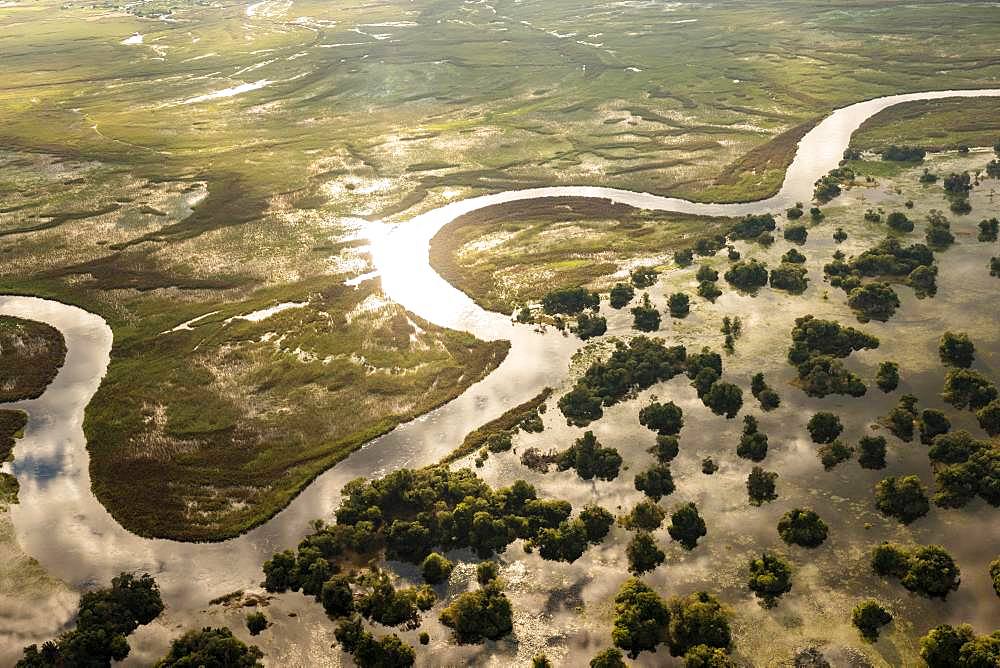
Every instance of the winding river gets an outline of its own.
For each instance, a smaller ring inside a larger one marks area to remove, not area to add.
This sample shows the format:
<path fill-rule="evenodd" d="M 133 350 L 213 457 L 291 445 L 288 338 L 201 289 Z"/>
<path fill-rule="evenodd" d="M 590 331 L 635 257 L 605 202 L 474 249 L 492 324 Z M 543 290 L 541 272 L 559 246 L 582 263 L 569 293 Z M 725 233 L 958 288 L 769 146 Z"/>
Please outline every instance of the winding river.
<path fill-rule="evenodd" d="M 444 226 L 462 214 L 500 203 L 554 196 L 604 198 L 641 208 L 715 216 L 733 216 L 777 210 L 812 198 L 813 182 L 837 165 L 854 131 L 868 118 L 885 108 L 905 102 L 953 97 L 1000 97 L 1000 88 L 903 94 L 857 103 L 835 111 L 803 137 L 778 195 L 758 202 L 727 204 L 702 203 L 601 187 L 554 187 L 504 192 L 453 202 L 395 226 L 373 224 L 370 234 L 373 260 L 387 296 L 434 324 L 470 332 L 482 339 L 507 339 L 513 342 L 509 356 L 491 375 L 448 404 L 372 441 L 317 479 L 284 510 L 261 527 L 224 543 L 198 544 L 141 538 L 120 527 L 91 493 L 86 445 L 82 428 L 84 411 L 107 369 L 112 343 L 111 330 L 99 316 L 56 302 L 26 297 L 0 297 L 0 313 L 46 322 L 63 331 L 69 349 L 64 367 L 41 398 L 12 405 L 30 412 L 26 436 L 16 445 L 12 467 L 21 486 L 20 503 L 10 508 L 18 542 L 49 572 L 76 587 L 106 582 L 121 570 L 140 569 L 154 573 L 169 606 L 199 608 L 214 596 L 256 584 L 261 578 L 260 564 L 275 551 L 294 545 L 308 530 L 309 520 L 330 516 L 343 484 L 354 477 L 378 475 L 400 467 L 420 467 L 437 461 L 475 427 L 536 394 L 543 386 L 556 384 L 566 373 L 568 360 L 581 342 L 553 333 L 541 334 L 527 327 L 513 325 L 507 316 L 486 311 L 434 272 L 428 261 L 429 240 Z"/>

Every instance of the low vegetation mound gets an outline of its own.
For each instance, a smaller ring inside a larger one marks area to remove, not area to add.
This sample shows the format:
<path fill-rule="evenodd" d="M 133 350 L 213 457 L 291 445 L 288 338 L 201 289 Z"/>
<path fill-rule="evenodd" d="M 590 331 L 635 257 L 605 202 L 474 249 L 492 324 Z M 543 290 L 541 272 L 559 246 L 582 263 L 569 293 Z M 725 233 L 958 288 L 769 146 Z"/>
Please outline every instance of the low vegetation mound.
<path fill-rule="evenodd" d="M 53 380 L 64 362 L 67 350 L 63 335 L 55 328 L 47 324 L 10 316 L 0 316 L 0 402 L 10 402 L 38 398 Z"/>

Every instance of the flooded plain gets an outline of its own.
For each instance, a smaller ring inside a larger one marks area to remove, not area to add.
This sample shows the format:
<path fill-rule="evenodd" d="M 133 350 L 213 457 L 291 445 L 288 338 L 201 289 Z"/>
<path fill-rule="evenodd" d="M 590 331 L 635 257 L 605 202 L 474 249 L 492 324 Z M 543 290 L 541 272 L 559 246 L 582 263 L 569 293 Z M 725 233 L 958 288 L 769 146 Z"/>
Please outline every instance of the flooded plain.
<path fill-rule="evenodd" d="M 996 379 L 996 281 L 985 268 L 997 245 L 975 242 L 975 221 L 999 214 L 990 192 L 996 183 L 985 182 L 972 194 L 973 215 L 951 218 L 958 244 L 939 254 L 938 296 L 919 301 L 908 287 L 897 288 L 903 306 L 889 322 L 858 325 L 841 292 L 822 282 L 822 266 L 838 247 L 851 256 L 880 240 L 884 231 L 862 220 L 863 209 L 876 200 L 890 211 L 911 197 L 917 203 L 910 217 L 920 221 L 930 208 L 946 206 L 940 196 L 876 186 L 851 190 L 824 209 L 827 215 L 803 247 L 811 286 L 798 297 L 765 288 L 755 298 L 727 290 L 713 305 L 698 299 L 686 320 L 666 320 L 658 335 L 689 347 L 722 347 L 721 316 L 741 316 L 745 332 L 725 361 L 724 379 L 748 388 L 750 376 L 762 370 L 782 398 L 781 408 L 763 416 L 747 392 L 744 412 L 757 415 L 771 446 L 763 467 L 779 472 L 778 500 L 758 509 L 746 503 L 745 478 L 752 465 L 734 456 L 741 422 L 711 415 L 682 376 L 611 408 L 591 427 L 604 445 L 619 448 L 628 467 L 615 482 L 583 482 L 571 472 L 537 474 L 520 465 L 517 453 L 528 447 L 565 449 L 582 430 L 567 427 L 552 400 L 542 434 L 518 434 L 514 452 L 490 456 L 479 475 L 500 486 L 521 477 L 536 485 L 541 495 L 568 499 L 576 507 L 593 500 L 616 513 L 641 499 L 630 480 L 649 462 L 652 434 L 637 424 L 637 410 L 655 396 L 677 402 L 686 414 L 680 453 L 671 466 L 678 490 L 660 505 L 695 501 L 708 526 L 708 536 L 690 553 L 671 543 L 663 528 L 654 534 L 668 555 L 666 563 L 644 579 L 666 595 L 712 590 L 734 611 L 735 655 L 765 666 L 788 660 L 798 648 L 819 645 L 835 665 L 901 665 L 913 659 L 917 637 L 937 623 L 971 622 L 981 634 L 996 626 L 998 607 L 986 568 L 1000 549 L 996 512 L 979 500 L 956 512 L 936 508 L 907 528 L 876 513 L 871 488 L 883 476 L 916 473 L 933 489 L 925 446 L 889 438 L 888 467 L 882 471 L 862 470 L 854 459 L 825 472 L 803 425 L 820 406 L 843 416 L 846 442 L 854 445 L 906 392 L 918 396 L 921 408 L 939 407 L 943 372 L 936 353 L 937 337 L 948 328 L 969 332 L 978 347 L 975 368 Z M 372 254 L 387 296 L 435 324 L 469 331 L 484 339 L 510 339 L 512 351 L 498 369 L 454 401 L 369 443 L 319 478 L 271 521 L 238 538 L 220 543 L 198 544 L 140 538 L 122 529 L 91 494 L 82 415 L 107 366 L 112 334 L 100 318 L 76 308 L 32 298 L 0 297 L 0 312 L 50 323 L 63 331 L 68 347 L 67 364 L 42 398 L 17 405 L 31 414 L 26 434 L 15 448 L 12 468 L 21 486 L 20 502 L 10 510 L 19 544 L 50 573 L 78 589 L 103 583 L 122 570 L 147 570 L 157 578 L 169 608 L 162 619 L 132 635 L 130 661 L 141 664 L 161 655 L 174 626 L 227 617 L 236 634 L 246 637 L 240 611 L 206 610 L 209 599 L 239 589 L 252 589 L 261 578 L 260 564 L 275 551 L 295 545 L 315 518 L 330 518 L 345 481 L 438 462 L 471 430 L 550 385 L 559 397 L 595 351 L 553 330 L 543 334 L 482 309 L 432 271 L 426 246 L 441 227 L 457 216 L 490 204 L 548 196 L 602 197 L 637 206 L 712 215 L 775 211 L 811 198 L 813 181 L 836 165 L 853 131 L 872 113 L 900 101 L 957 96 L 1000 95 L 1000 90 L 914 94 L 861 103 L 835 113 L 805 136 L 779 196 L 759 203 L 712 205 L 602 188 L 549 188 L 501 193 L 450 204 L 395 227 L 372 226 Z M 610 643 L 610 600 L 627 574 L 623 546 L 628 534 L 616 527 L 606 541 L 572 565 L 544 562 L 513 544 L 504 556 L 504 574 L 516 613 L 514 638 L 483 646 L 455 647 L 431 611 L 423 622 L 433 641 L 417 655 L 445 663 L 525 664 L 541 649 L 556 663 L 582 662 Z M 853 354 L 846 364 L 871 386 L 864 398 L 810 399 L 789 384 L 796 374 L 784 359 L 794 318 L 810 313 L 854 325 L 881 338 L 880 348 Z M 868 552 L 881 540 L 943 544 L 962 567 L 962 587 L 945 602 L 928 602 L 868 573 Z M 272 610 L 295 611 L 296 617 L 281 617 L 259 642 L 271 661 L 339 665 L 340 650 L 330 650 L 332 625 L 310 599 L 291 593 L 274 599 Z M 793 590 L 772 610 L 761 609 L 743 585 L 745 560 L 762 549 L 775 549 L 796 566 Z M 795 505 L 812 505 L 830 526 L 830 539 L 817 551 L 783 546 L 774 528 L 779 515 Z M 862 595 L 875 595 L 887 602 L 896 618 L 875 647 L 863 646 L 849 622 L 849 611 Z M 648 292 L 660 309 L 668 292 L 694 289 L 693 269 L 669 272 Z M 870 383 L 880 360 L 898 361 L 903 379 L 898 391 L 885 396 Z M 789 245 L 780 241 L 769 249 L 737 243 L 740 252 L 775 264 Z M 603 306 L 611 336 L 631 334 L 631 315 Z M 983 167 L 985 155 L 940 158 L 950 168 Z M 468 587 L 472 569 L 463 566 L 453 575 L 448 594 Z M 971 414 L 949 412 L 955 427 L 979 433 Z M 711 455 L 722 468 L 712 476 L 701 474 L 701 459 Z M 639 665 L 664 665 L 666 650 L 640 658 Z M 830 237 L 838 225 L 850 235 L 839 247 Z M 414 569 L 398 566 L 401 577 L 414 579 Z M 415 645 L 416 631 L 400 635 Z"/>

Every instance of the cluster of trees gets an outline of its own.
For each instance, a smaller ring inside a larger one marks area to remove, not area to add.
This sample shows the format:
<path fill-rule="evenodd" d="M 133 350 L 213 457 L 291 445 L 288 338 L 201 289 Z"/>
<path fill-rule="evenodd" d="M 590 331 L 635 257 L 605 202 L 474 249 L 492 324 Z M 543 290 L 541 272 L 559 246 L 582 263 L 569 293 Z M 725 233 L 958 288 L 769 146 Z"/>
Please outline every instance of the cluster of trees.
<path fill-rule="evenodd" d="M 748 476 L 746 484 L 749 500 L 752 505 L 759 506 L 764 503 L 772 501 L 778 498 L 776 491 L 776 482 L 779 475 L 775 472 L 767 471 L 759 466 L 754 466 Z"/>
<path fill-rule="evenodd" d="M 749 570 L 748 587 L 758 597 L 765 608 L 770 608 L 775 606 L 779 597 L 791 590 L 792 584 L 792 569 L 789 563 L 773 552 L 763 552 L 760 558 L 753 558 L 748 562 Z"/>
<path fill-rule="evenodd" d="M 824 266 L 824 273 L 829 277 L 831 285 L 842 289 L 850 296 L 862 287 L 862 277 L 885 277 L 903 279 L 918 292 L 918 296 L 933 295 L 936 291 L 936 270 L 933 252 L 925 244 L 915 244 L 905 247 L 896 239 L 889 237 L 847 262 L 841 256 Z M 852 306 L 871 319 L 889 318 L 898 306 L 898 298 L 886 283 L 874 283 L 877 287 L 868 293 L 860 293 L 855 299 L 858 307 Z M 901 219 L 912 230 L 912 224 L 901 213 L 902 219 L 896 218 L 896 214 L 889 214 L 890 226 Z"/>
<path fill-rule="evenodd" d="M 877 641 L 881 627 L 890 623 L 894 617 L 874 599 L 867 599 L 857 605 L 852 612 L 852 622 L 859 630 L 863 638 L 871 643 Z"/>
<path fill-rule="evenodd" d="M 735 340 L 741 337 L 743 330 L 743 326 L 742 319 L 738 316 L 733 316 L 731 319 L 728 315 L 723 317 L 722 324 L 720 330 L 725 335 L 724 343 L 724 347 L 727 352 L 733 353 L 735 348 Z"/>
<path fill-rule="evenodd" d="M 150 623 L 165 609 L 157 585 L 152 575 L 123 572 L 112 579 L 110 587 L 83 593 L 79 601 L 75 627 L 65 632 L 54 641 L 45 642 L 40 648 L 34 644 L 25 648 L 22 659 L 17 663 L 18 668 L 36 668 L 62 666 L 101 666 L 125 659 L 131 650 L 126 637 L 139 627 Z"/>
<path fill-rule="evenodd" d="M 616 404 L 634 391 L 646 389 L 658 382 L 669 380 L 686 368 L 686 349 L 682 346 L 667 347 L 661 340 L 639 336 L 630 340 L 628 344 L 620 342 L 607 361 L 593 363 L 578 381 L 573 389 L 558 401 L 558 406 L 570 424 L 585 426 L 603 415 L 603 407 Z"/>
<path fill-rule="evenodd" d="M 799 383 L 808 396 L 822 397 L 834 393 L 862 396 L 866 393 L 866 388 L 860 378 L 848 370 L 838 359 L 847 357 L 856 350 L 877 348 L 880 344 L 877 338 L 850 327 L 844 327 L 834 321 L 818 319 L 810 314 L 797 319 L 791 333 L 792 343 L 788 353 L 788 361 L 798 369 Z"/>
<path fill-rule="evenodd" d="M 839 435 L 843 432 L 843 426 L 838 416 L 828 412 L 816 412 L 807 423 L 807 428 L 813 441 L 822 446 L 817 450 L 825 470 L 830 470 L 840 463 L 849 459 L 854 454 L 854 449 L 838 440 Z"/>
<path fill-rule="evenodd" d="M 812 509 L 795 508 L 785 513 L 776 525 L 780 537 L 787 543 L 809 548 L 816 548 L 826 540 L 828 533 L 828 526 Z"/>
<path fill-rule="evenodd" d="M 581 313 L 578 317 L 575 332 L 580 339 L 585 340 L 604 335 L 607 331 L 607 321 L 605 317 L 598 315 L 594 315 L 585 313 Z"/>
<path fill-rule="evenodd" d="M 853 182 L 856 176 L 854 171 L 849 167 L 842 166 L 832 170 L 827 174 L 816 181 L 814 189 L 814 198 L 819 204 L 824 204 L 839 196 L 842 192 L 841 185 Z"/>
<path fill-rule="evenodd" d="M 973 370 L 961 368 L 953 368 L 946 374 L 942 397 L 953 406 L 960 409 L 968 409 L 978 411 L 988 406 L 998 398 L 998 390 L 995 384 L 981 374 Z"/>
<path fill-rule="evenodd" d="M 402 469 L 372 481 L 360 479 L 349 482 L 343 489 L 343 500 L 333 525 L 317 523 L 314 532 L 301 541 L 296 551 L 279 552 L 264 564 L 265 588 L 273 592 L 299 590 L 331 604 L 328 610 L 342 614 L 353 611 L 356 603 L 363 612 L 366 593 L 350 601 L 350 581 L 338 576 L 337 560 L 354 554 L 371 557 L 384 551 L 388 558 L 420 563 L 433 552 L 469 547 L 483 558 L 502 551 L 515 539 L 540 540 L 545 530 L 552 529 L 568 534 L 576 530 L 569 516 L 573 507 L 566 501 L 538 499 L 534 488 L 523 481 L 516 481 L 510 487 L 493 489 L 467 469 L 452 471 L 442 465 L 418 470 Z M 390 593 L 381 581 L 358 581 L 400 609 L 409 609 L 407 599 L 420 608 L 421 591 Z"/>
<path fill-rule="evenodd" d="M 659 329 L 661 321 L 661 314 L 652 304 L 648 294 L 644 294 L 641 303 L 630 310 L 633 316 L 633 327 L 639 331 L 648 332 L 653 332 Z"/>
<path fill-rule="evenodd" d="M 653 402 L 639 410 L 639 423 L 660 435 L 677 435 L 683 427 L 683 410 L 671 401 L 666 403 Z"/>
<path fill-rule="evenodd" d="M 440 613 L 440 622 L 452 630 L 459 644 L 476 643 L 484 639 L 497 640 L 511 633 L 513 629 L 512 607 L 503 590 L 503 585 L 497 576 L 496 564 L 488 562 L 477 571 L 481 587 L 477 590 L 460 594 Z"/>
<path fill-rule="evenodd" d="M 156 668 L 186 668 L 192 666 L 223 666 L 235 668 L 257 668 L 264 665 L 259 661 L 264 655 L 257 646 L 248 646 L 233 635 L 229 628 L 217 628 L 205 627 L 199 630 L 191 630 L 172 641 L 170 649 L 166 656 L 155 664 Z M 398 666 L 413 665 L 409 664 L 393 664 Z"/>
<path fill-rule="evenodd" d="M 952 173 L 944 179 L 943 185 L 947 199 L 950 201 L 950 208 L 953 212 L 961 214 L 967 213 L 972 210 L 969 201 L 969 195 L 972 189 L 972 180 L 968 171 L 961 173 Z"/>
<path fill-rule="evenodd" d="M 929 502 L 924 488 L 916 474 L 899 477 L 891 476 L 883 479 L 875 484 L 875 503 L 878 510 L 884 515 L 895 518 L 903 524 L 908 524 L 926 515 L 929 510 Z"/>
<path fill-rule="evenodd" d="M 354 658 L 354 662 L 359 666 L 383 666 L 397 668 L 408 668 L 415 664 L 415 653 L 413 647 L 403 642 L 394 632 L 376 640 L 373 634 L 365 629 L 359 616 L 343 619 L 336 628 L 334 634 L 341 647 Z"/>
<path fill-rule="evenodd" d="M 577 315 L 587 309 L 598 309 L 600 300 L 598 294 L 581 287 L 576 287 L 552 291 L 543 296 L 541 301 L 544 312 L 550 315 L 560 314 Z"/>
<path fill-rule="evenodd" d="M 767 384 L 763 373 L 758 372 L 751 378 L 751 393 L 760 403 L 762 409 L 766 412 L 776 409 L 780 404 L 780 398 L 776 391 Z"/>
<path fill-rule="evenodd" d="M 776 222 L 772 214 L 761 214 L 759 215 L 749 215 L 745 216 L 733 226 L 730 232 L 730 238 L 735 239 L 742 239 L 746 240 L 757 239 L 764 233 L 774 231 L 777 226 Z"/>
<path fill-rule="evenodd" d="M 892 434 L 905 442 L 913 441 L 914 425 L 918 417 L 916 406 L 918 400 L 915 396 L 906 394 L 901 397 L 894 408 L 890 411 L 884 422 Z"/>
<path fill-rule="evenodd" d="M 736 288 L 745 292 L 751 293 L 767 284 L 769 275 L 766 264 L 752 258 L 746 261 L 742 260 L 731 265 L 724 275 L 725 280 Z"/>
<path fill-rule="evenodd" d="M 716 298 L 722 294 L 722 291 L 718 288 L 717 283 L 719 276 L 719 272 L 707 265 L 701 265 L 696 274 L 696 279 L 699 283 L 697 292 L 699 296 L 713 303 Z"/>
<path fill-rule="evenodd" d="M 944 548 L 938 545 L 918 546 L 908 549 L 896 544 L 885 542 L 875 548 L 872 555 L 872 570 L 881 577 L 891 576 L 896 577 L 906 589 L 929 598 L 946 598 L 949 593 L 958 589 L 960 582 L 960 569 Z"/>
<path fill-rule="evenodd" d="M 822 445 L 818 450 L 818 454 L 821 462 L 825 470 L 830 470 L 839 464 L 850 459 L 854 453 L 854 448 L 845 444 L 839 440 L 835 440 L 830 443 Z"/>
<path fill-rule="evenodd" d="M 929 247 L 935 250 L 944 250 L 954 243 L 955 238 L 951 231 L 950 222 L 942 212 L 933 209 L 927 217 L 928 225 L 925 235 L 926 240 Z"/>
<path fill-rule="evenodd" d="M 978 495 L 994 507 L 1000 506 L 1000 445 L 975 439 L 967 432 L 962 430 L 951 433 L 938 435 L 927 452 L 934 469 L 936 489 L 933 499 L 936 505 L 948 508 L 958 508 L 964 506 Z"/>
<path fill-rule="evenodd" d="M 585 480 L 597 479 L 608 481 L 613 480 L 618 476 L 623 459 L 617 449 L 604 447 L 600 443 L 592 431 L 588 431 L 571 446 L 557 455 L 556 465 L 561 472 L 573 468 L 579 477 Z"/>
<path fill-rule="evenodd" d="M 727 612 L 716 598 L 707 592 L 697 592 L 685 597 L 673 597 L 666 602 L 652 589 L 637 578 L 631 578 L 623 584 L 615 599 L 615 619 L 612 635 L 613 643 L 634 659 L 643 651 L 655 651 L 661 643 L 666 643 L 672 656 L 684 657 L 687 666 L 722 666 L 732 641 Z M 709 662 L 703 661 L 708 656 Z"/>
<path fill-rule="evenodd" d="M 926 156 L 926 150 L 918 147 L 891 145 L 881 152 L 882 161 L 915 162 L 921 162 Z"/>
<path fill-rule="evenodd" d="M 758 430 L 758 422 L 751 414 L 744 417 L 744 425 L 739 444 L 737 447 L 737 455 L 741 458 L 748 459 L 754 462 L 760 462 L 766 457 L 768 449 L 768 440 L 767 436 Z"/>
<path fill-rule="evenodd" d="M 917 420 L 917 424 L 920 430 L 920 442 L 925 445 L 930 445 L 936 436 L 946 433 L 950 430 L 951 426 L 950 421 L 942 411 L 935 409 L 924 409 L 920 414 Z"/>
<path fill-rule="evenodd" d="M 772 288 L 788 291 L 793 294 L 800 294 L 806 290 L 808 283 L 807 271 L 805 267 L 799 264 L 783 262 L 776 268 L 771 270 L 770 275 L 770 284 Z"/>
<path fill-rule="evenodd" d="M 989 264 L 989 269 L 990 275 L 996 277 L 1000 277 L 1000 257 L 991 257 Z"/>
<path fill-rule="evenodd" d="M 1000 664 L 1000 630 L 985 636 L 976 636 L 971 626 L 965 624 L 955 627 L 945 624 L 930 630 L 920 641 L 920 655 L 930 668 L 990 668 Z"/>
<path fill-rule="evenodd" d="M 619 342 L 615 350 L 607 361 L 592 364 L 569 393 L 560 398 L 558 405 L 570 424 L 585 426 L 603 415 L 603 406 L 614 405 L 636 390 L 646 389 L 656 383 L 670 379 L 685 370 L 703 403 L 716 414 L 733 418 L 742 407 L 742 391 L 735 385 L 719 381 L 722 370 L 722 357 L 706 348 L 699 353 L 689 355 L 683 346 L 666 347 L 662 341 L 639 336 L 634 338 L 627 344 Z"/>

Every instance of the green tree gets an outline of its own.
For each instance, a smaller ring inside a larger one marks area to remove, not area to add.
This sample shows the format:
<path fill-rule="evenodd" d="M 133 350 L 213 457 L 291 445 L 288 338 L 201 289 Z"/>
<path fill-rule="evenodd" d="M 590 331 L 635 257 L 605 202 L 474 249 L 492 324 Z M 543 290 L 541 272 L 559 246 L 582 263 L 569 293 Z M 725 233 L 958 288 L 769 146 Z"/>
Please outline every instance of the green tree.
<path fill-rule="evenodd" d="M 995 399 L 976 412 L 977 421 L 982 429 L 990 436 L 996 436 L 1000 435 L 1000 400 Z"/>
<path fill-rule="evenodd" d="M 630 512 L 621 518 L 621 525 L 628 529 L 635 529 L 650 532 L 658 529 L 661 525 L 666 513 L 661 507 L 654 502 L 647 499 L 637 503 Z"/>
<path fill-rule="evenodd" d="M 746 484 L 749 500 L 752 505 L 759 506 L 766 502 L 770 502 L 778 498 L 776 491 L 776 481 L 779 476 L 776 472 L 766 471 L 758 466 L 754 466 L 748 476 Z"/>
<path fill-rule="evenodd" d="M 859 630 L 863 638 L 870 642 L 874 642 L 878 639 L 880 628 L 891 622 L 894 617 L 874 599 L 866 599 L 857 605 L 852 611 L 852 622 Z"/>
<path fill-rule="evenodd" d="M 672 656 L 683 656 L 693 648 L 700 645 L 723 649 L 727 649 L 731 643 L 731 633 L 726 612 L 719 601 L 709 593 L 701 591 L 685 597 L 674 597 L 668 602 L 669 612 L 668 636 L 667 640 Z"/>
<path fill-rule="evenodd" d="M 590 668 L 627 668 L 623 659 L 623 655 L 621 651 L 612 647 L 601 651 L 592 658 L 589 664 Z"/>
<path fill-rule="evenodd" d="M 620 309 L 625 307 L 634 298 L 635 292 L 634 288 L 628 284 L 618 282 L 611 288 L 609 296 L 609 305 L 615 309 Z"/>
<path fill-rule="evenodd" d="M 956 408 L 976 410 L 983 408 L 998 398 L 997 387 L 982 375 L 973 370 L 957 368 L 949 371 L 946 376 L 942 397 Z"/>
<path fill-rule="evenodd" d="M 687 294 L 679 292 L 669 295 L 667 304 L 670 315 L 674 318 L 684 318 L 689 314 L 690 308 L 690 300 Z"/>
<path fill-rule="evenodd" d="M 779 521 L 777 527 L 780 537 L 787 543 L 809 548 L 816 548 L 826 540 L 828 533 L 828 526 L 815 512 L 810 509 L 795 508 L 785 513 Z"/>
<path fill-rule="evenodd" d="M 354 612 L 354 597 L 350 585 L 351 580 L 347 575 L 335 575 L 325 582 L 321 591 L 321 602 L 328 616 L 335 618 L 347 616 Z"/>
<path fill-rule="evenodd" d="M 702 401 L 717 415 L 723 415 L 729 419 L 734 418 L 742 407 L 742 392 L 738 386 L 721 381 L 713 383 L 704 396 Z"/>
<path fill-rule="evenodd" d="M 673 460 L 679 453 L 679 442 L 676 436 L 658 434 L 654 445 L 650 447 L 647 451 L 653 454 L 659 463 L 666 464 Z"/>
<path fill-rule="evenodd" d="M 670 536 L 677 541 L 686 549 L 691 550 L 695 548 L 699 539 L 706 535 L 707 531 L 705 522 L 698 512 L 697 508 L 693 502 L 678 505 L 671 515 L 671 522 L 667 529 Z"/>
<path fill-rule="evenodd" d="M 722 293 L 721 289 L 719 289 L 715 282 L 703 281 L 699 283 L 697 291 L 698 295 L 710 302 L 714 302 Z"/>
<path fill-rule="evenodd" d="M 246 626 L 251 635 L 252 636 L 256 636 L 267 628 L 269 624 L 265 615 L 261 612 L 257 611 L 257 612 L 250 613 L 245 617 Z"/>
<path fill-rule="evenodd" d="M 968 368 L 975 359 L 975 348 L 967 333 L 954 333 L 948 330 L 941 336 L 939 347 L 939 353 L 942 363 L 953 367 Z"/>
<path fill-rule="evenodd" d="M 889 361 L 885 361 L 880 364 L 876 377 L 876 384 L 883 392 L 888 393 L 893 391 L 898 387 L 899 381 L 899 367 L 897 363 Z"/>
<path fill-rule="evenodd" d="M 656 331 L 660 328 L 661 316 L 659 312 L 651 303 L 648 294 L 644 294 L 641 304 L 631 309 L 633 317 L 633 327 L 639 331 L 648 332 Z"/>
<path fill-rule="evenodd" d="M 560 454 L 557 463 L 559 470 L 575 469 L 579 477 L 585 480 L 596 478 L 608 481 L 613 480 L 618 476 L 622 462 L 621 456 L 616 449 L 602 447 L 592 431 L 587 431 L 574 445 Z"/>
<path fill-rule="evenodd" d="M 843 426 L 839 417 L 832 413 L 828 412 L 817 412 L 810 419 L 807 424 L 807 428 L 813 441 L 819 444 L 825 444 L 833 442 L 843 431 Z"/>
<path fill-rule="evenodd" d="M 699 282 L 714 282 L 718 280 L 719 276 L 718 271 L 707 265 L 701 265 L 696 274 L 696 280 Z"/>
<path fill-rule="evenodd" d="M 591 503 L 582 508 L 579 518 L 583 525 L 588 542 L 592 544 L 597 544 L 603 541 L 609 532 L 610 528 L 614 521 L 612 514 L 603 508 L 595 504 Z"/>
<path fill-rule="evenodd" d="M 672 494 L 675 489 L 674 483 L 669 465 L 663 464 L 654 464 L 635 476 L 634 485 L 636 489 L 655 501 L 659 501 L 662 497 Z"/>
<path fill-rule="evenodd" d="M 803 225 L 790 225 L 785 228 L 783 233 L 784 239 L 795 243 L 802 244 L 806 242 L 808 235 L 808 229 Z"/>
<path fill-rule="evenodd" d="M 631 272 L 630 276 L 632 284 L 637 288 L 642 289 L 650 287 L 656 283 L 659 273 L 652 267 L 638 267 Z"/>
<path fill-rule="evenodd" d="M 168 654 L 156 664 L 157 668 L 165 668 L 195 666 L 211 666 L 239 668 L 255 668 L 264 665 L 259 661 L 264 655 L 256 646 L 248 646 L 234 636 L 229 628 L 215 628 L 205 627 L 200 630 L 192 630 L 173 640 Z"/>
<path fill-rule="evenodd" d="M 641 425 L 662 435 L 677 435 L 683 427 L 683 410 L 672 402 L 663 403 L 653 402 L 643 408 L 639 412 L 639 421 Z"/>
<path fill-rule="evenodd" d="M 899 299 L 895 292 L 889 284 L 884 282 L 872 282 L 850 290 L 848 297 L 848 304 L 857 314 L 859 321 L 864 322 L 870 320 L 887 321 L 901 305 Z"/>
<path fill-rule="evenodd" d="M 648 532 L 640 531 L 633 536 L 626 549 L 626 553 L 629 564 L 629 572 L 639 575 L 657 568 L 665 560 L 665 553 L 660 549 L 655 540 Z"/>
<path fill-rule="evenodd" d="M 754 259 L 746 261 L 739 261 L 730 266 L 724 275 L 725 280 L 739 290 L 752 293 L 768 283 L 768 271 L 766 265 Z"/>
<path fill-rule="evenodd" d="M 946 433 L 950 430 L 951 426 L 950 421 L 942 411 L 935 409 L 924 409 L 920 414 L 918 421 L 921 434 L 920 439 L 923 444 L 927 445 L 931 444 L 936 436 Z"/>
<path fill-rule="evenodd" d="M 434 585 L 445 581 L 449 578 L 453 568 L 452 562 L 437 552 L 433 552 L 426 557 L 422 563 L 422 576 L 425 582 Z"/>
<path fill-rule="evenodd" d="M 612 632 L 612 640 L 616 646 L 626 651 L 629 657 L 635 659 L 642 651 L 655 651 L 658 645 L 667 639 L 670 612 L 665 602 L 649 587 L 637 578 L 626 579 L 616 596 L 614 608 L 615 617 Z"/>
<path fill-rule="evenodd" d="M 885 459 L 887 442 L 885 438 L 881 436 L 863 436 L 859 442 L 859 448 L 860 452 L 858 462 L 862 468 L 871 469 L 881 469 L 885 467 L 886 463 Z"/>
<path fill-rule="evenodd" d="M 764 551 L 761 556 L 750 559 L 748 566 L 749 570 L 748 587 L 761 601 L 765 608 L 769 608 L 774 606 L 780 596 L 791 590 L 792 584 L 791 576 L 792 572 L 791 565 L 774 553 Z"/>
<path fill-rule="evenodd" d="M 877 483 L 875 487 L 876 508 L 886 516 L 894 517 L 904 524 L 908 524 L 925 515 L 929 509 L 929 502 L 925 491 L 918 477 L 913 475 L 898 478 L 893 476 L 885 478 Z"/>
<path fill-rule="evenodd" d="M 758 431 L 758 422 L 753 416 L 747 415 L 744 418 L 744 426 L 740 441 L 737 450 L 737 455 L 742 458 L 757 462 L 762 461 L 766 456 L 768 448 L 768 440 L 766 435 Z"/>

